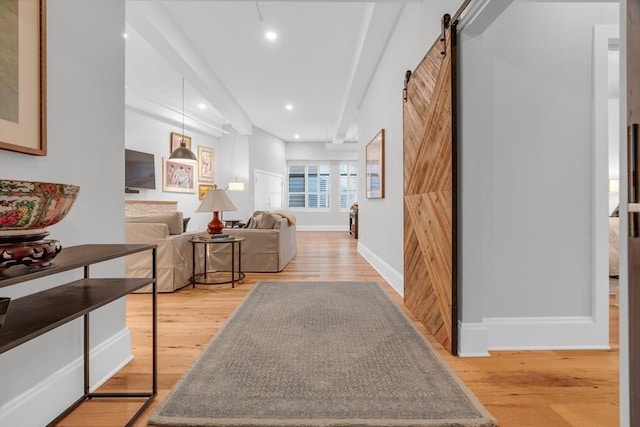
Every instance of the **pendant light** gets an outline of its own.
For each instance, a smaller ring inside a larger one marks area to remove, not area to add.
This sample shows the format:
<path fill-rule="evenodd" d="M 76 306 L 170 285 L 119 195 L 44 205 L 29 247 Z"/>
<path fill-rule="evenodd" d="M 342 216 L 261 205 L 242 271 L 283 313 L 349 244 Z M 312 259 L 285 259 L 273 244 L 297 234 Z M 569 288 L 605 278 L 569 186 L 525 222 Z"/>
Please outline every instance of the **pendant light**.
<path fill-rule="evenodd" d="M 182 134 L 183 136 L 180 142 L 180 146 L 178 147 L 171 153 L 169 158 L 172 159 L 191 160 L 196 161 L 197 159 L 196 155 L 188 148 L 186 146 L 186 141 L 184 137 L 184 120 L 185 116 L 184 111 L 184 76 L 182 79 Z"/>

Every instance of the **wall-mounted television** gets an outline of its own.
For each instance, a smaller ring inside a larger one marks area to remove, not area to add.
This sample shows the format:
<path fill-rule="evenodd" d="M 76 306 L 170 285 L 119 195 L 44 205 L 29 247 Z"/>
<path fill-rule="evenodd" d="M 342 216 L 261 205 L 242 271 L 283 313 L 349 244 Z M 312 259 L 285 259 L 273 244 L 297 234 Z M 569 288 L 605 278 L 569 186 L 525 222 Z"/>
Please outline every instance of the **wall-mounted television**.
<path fill-rule="evenodd" d="M 133 150 L 125 149 L 125 189 L 156 189 L 155 178 L 155 163 L 153 154 Z"/>

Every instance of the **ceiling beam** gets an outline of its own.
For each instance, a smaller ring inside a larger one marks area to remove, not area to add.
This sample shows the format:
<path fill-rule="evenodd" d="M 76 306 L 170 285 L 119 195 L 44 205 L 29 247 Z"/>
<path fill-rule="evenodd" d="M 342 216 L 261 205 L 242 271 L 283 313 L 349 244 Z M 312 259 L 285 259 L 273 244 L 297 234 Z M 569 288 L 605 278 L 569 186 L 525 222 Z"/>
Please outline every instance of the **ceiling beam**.
<path fill-rule="evenodd" d="M 175 108 L 170 105 L 127 87 L 125 94 L 125 102 L 126 108 L 144 115 L 177 127 L 179 129 L 183 127 L 187 130 L 200 132 L 214 136 L 219 137 L 228 132 L 223 129 L 224 124 L 199 118 L 191 115 L 187 112 L 181 111 Z"/>
<path fill-rule="evenodd" d="M 212 105 L 221 113 L 238 132 L 244 135 L 250 135 L 252 131 L 252 122 L 215 73 L 192 46 L 187 38 L 162 5 L 156 2 L 137 1 L 127 3 L 127 21 L 154 50 L 160 55 L 181 75 Z"/>
<path fill-rule="evenodd" d="M 340 143 L 344 142 L 349 129 L 357 118 L 358 110 L 365 94 L 376 70 L 379 62 L 390 38 L 402 8 L 402 3 L 398 2 L 385 2 L 368 4 L 363 20 L 351 70 L 347 85 L 340 115 L 337 122 L 333 143 Z"/>

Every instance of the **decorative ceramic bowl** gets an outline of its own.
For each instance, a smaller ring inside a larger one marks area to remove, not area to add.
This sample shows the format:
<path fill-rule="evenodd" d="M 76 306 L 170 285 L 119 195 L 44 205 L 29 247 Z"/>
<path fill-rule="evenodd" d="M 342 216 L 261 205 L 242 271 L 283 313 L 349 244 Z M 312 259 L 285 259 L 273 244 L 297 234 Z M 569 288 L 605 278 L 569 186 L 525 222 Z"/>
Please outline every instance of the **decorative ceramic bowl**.
<path fill-rule="evenodd" d="M 32 181 L 0 180 L 0 241 L 6 241 L 10 239 L 16 241 L 26 241 L 46 235 L 45 228 L 57 223 L 65 217 L 72 207 L 79 192 L 80 187 L 76 185 Z"/>
<path fill-rule="evenodd" d="M 45 240 L 30 241 L 19 243 L 0 243 L 0 271 L 10 267 L 19 265 L 32 266 L 46 266 L 50 265 L 52 261 L 61 251 L 62 247 L 59 241 L 47 239 Z"/>

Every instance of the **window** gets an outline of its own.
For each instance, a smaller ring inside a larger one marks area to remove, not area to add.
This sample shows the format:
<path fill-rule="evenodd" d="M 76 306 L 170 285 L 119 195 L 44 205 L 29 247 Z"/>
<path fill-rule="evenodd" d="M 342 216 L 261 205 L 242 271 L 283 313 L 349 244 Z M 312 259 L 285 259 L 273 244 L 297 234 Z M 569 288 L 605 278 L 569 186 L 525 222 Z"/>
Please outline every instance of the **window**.
<path fill-rule="evenodd" d="M 339 205 L 340 209 L 348 209 L 353 203 L 357 202 L 357 189 L 358 183 L 357 164 L 340 164 L 340 198 Z"/>
<path fill-rule="evenodd" d="M 289 165 L 288 170 L 288 194 L 289 208 L 325 209 L 329 208 L 330 190 L 330 167 L 327 165 Z"/>
<path fill-rule="evenodd" d="M 305 166 L 289 166 L 288 177 L 289 208 L 305 208 L 305 203 L 306 184 L 305 175 Z"/>

